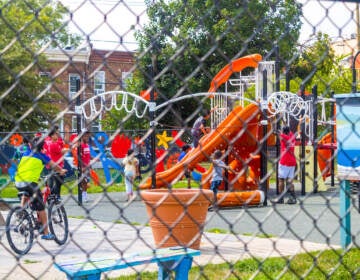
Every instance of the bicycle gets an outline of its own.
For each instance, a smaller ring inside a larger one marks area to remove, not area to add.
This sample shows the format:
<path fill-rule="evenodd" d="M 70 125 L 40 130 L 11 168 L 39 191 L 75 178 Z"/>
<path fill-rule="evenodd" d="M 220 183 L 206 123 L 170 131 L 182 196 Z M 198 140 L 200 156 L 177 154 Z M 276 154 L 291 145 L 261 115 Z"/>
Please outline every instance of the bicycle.
<path fill-rule="evenodd" d="M 31 209 L 30 203 L 27 203 L 25 207 L 18 206 L 10 210 L 6 220 L 6 236 L 9 244 L 13 251 L 20 255 L 24 255 L 28 253 L 32 247 L 33 241 L 35 236 L 33 231 L 37 230 L 41 234 L 42 226 L 37 217 L 36 211 Z M 44 199 L 48 206 L 48 222 L 49 230 L 55 237 L 54 241 L 59 245 L 63 245 L 67 241 L 69 230 L 67 215 L 64 207 L 60 200 L 56 196 L 55 194 L 44 195 Z M 20 199 L 24 196 L 29 197 L 29 193 L 25 191 L 17 193 Z"/>

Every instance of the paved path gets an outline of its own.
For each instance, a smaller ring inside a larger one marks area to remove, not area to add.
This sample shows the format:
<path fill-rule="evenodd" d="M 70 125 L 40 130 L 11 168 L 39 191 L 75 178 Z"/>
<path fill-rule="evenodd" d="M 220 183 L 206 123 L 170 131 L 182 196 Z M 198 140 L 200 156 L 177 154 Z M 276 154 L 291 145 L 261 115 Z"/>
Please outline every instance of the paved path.
<path fill-rule="evenodd" d="M 99 258 L 120 257 L 122 253 L 128 254 L 153 248 L 154 244 L 150 227 L 144 226 L 135 226 L 105 222 L 93 221 L 85 219 L 77 219 L 71 218 L 70 227 L 72 234 L 68 243 L 61 248 L 52 241 L 43 241 L 38 238 L 30 252 L 18 260 L 13 254 L 7 244 L 5 236 L 2 235 L 0 253 L 0 279 L 12 279 L 16 280 L 23 279 L 66 279 L 65 275 L 53 267 L 53 261 L 57 262 L 73 260 L 84 260 L 88 257 Z M 308 251 L 322 250 L 330 247 L 326 245 L 309 242 L 300 242 L 295 240 L 271 238 L 269 239 L 238 235 L 207 233 L 202 236 L 201 249 L 202 255 L 194 259 L 194 265 L 204 265 L 210 263 L 234 262 L 251 256 L 263 258 L 274 256 L 286 256 Z M 134 269 L 127 269 L 110 273 L 110 277 L 135 273 Z M 137 271 L 153 271 L 157 269 L 156 264 L 146 266 L 136 267 Z M 214 255 L 215 246 L 219 249 L 219 254 Z"/>
<path fill-rule="evenodd" d="M 208 213 L 205 231 L 216 228 L 235 233 L 218 234 L 205 232 L 202 239 L 201 246 L 202 256 L 195 258 L 194 264 L 221 263 L 228 261 L 235 261 L 251 256 L 265 258 L 270 256 L 291 255 L 306 251 L 321 250 L 328 248 L 339 248 L 340 240 L 339 195 L 336 190 L 298 198 L 300 204 L 294 205 L 281 205 L 262 207 L 228 209 Z M 100 257 L 119 256 L 123 253 L 128 254 L 154 246 L 151 230 L 147 225 L 149 221 L 146 213 L 144 204 L 138 198 L 130 203 L 125 203 L 125 197 L 123 193 L 102 194 L 90 195 L 92 202 L 79 206 L 75 197 L 68 196 L 63 198 L 70 220 L 71 238 L 65 246 L 59 247 L 53 242 L 38 240 L 30 252 L 25 256 L 17 260 L 8 247 L 4 231 L 0 230 L 1 237 L 0 250 L 0 279 L 29 279 L 33 278 L 50 279 L 65 279 L 64 275 L 52 266 L 53 261 L 83 260 L 89 257 Z M 351 215 L 353 242 L 359 245 L 360 225 L 359 213 L 357 211 L 357 196 L 354 197 Z M 135 273 L 135 270 L 124 270 L 110 275 Z M 261 234 L 268 234 L 274 238 L 257 238 Z M 150 270 L 157 269 L 155 264 L 141 269 Z M 6 216 L 7 212 L 2 210 L 2 214 Z"/>

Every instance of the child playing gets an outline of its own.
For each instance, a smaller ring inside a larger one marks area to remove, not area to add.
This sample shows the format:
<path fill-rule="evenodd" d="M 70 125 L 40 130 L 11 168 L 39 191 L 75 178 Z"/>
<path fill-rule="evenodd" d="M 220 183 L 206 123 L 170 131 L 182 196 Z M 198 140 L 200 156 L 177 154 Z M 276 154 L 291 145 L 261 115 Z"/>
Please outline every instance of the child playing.
<path fill-rule="evenodd" d="M 214 202 L 213 204 L 215 208 L 217 201 L 218 186 L 219 187 L 220 186 L 223 180 L 223 169 L 227 169 L 234 173 L 235 172 L 231 167 L 227 165 L 221 160 L 222 154 L 221 150 L 216 150 L 213 155 L 213 160 L 212 158 L 213 165 L 213 169 L 211 183 L 211 190 L 213 191 L 214 195 Z M 210 206 L 209 210 L 213 208 L 211 207 Z"/>
<path fill-rule="evenodd" d="M 124 167 L 125 183 L 126 190 L 127 196 L 127 200 L 125 201 L 130 201 L 133 196 L 133 185 L 135 177 L 138 175 L 138 168 L 139 162 L 137 158 L 135 157 L 133 149 L 129 149 L 127 153 L 127 156 L 124 158 L 122 163 Z"/>
<path fill-rule="evenodd" d="M 90 133 L 89 131 L 85 131 L 81 139 L 80 149 L 81 159 L 80 163 L 81 165 L 83 179 L 82 182 L 82 201 L 85 202 L 89 202 L 87 191 L 87 190 L 90 186 L 90 163 L 91 159 L 89 143 Z"/>

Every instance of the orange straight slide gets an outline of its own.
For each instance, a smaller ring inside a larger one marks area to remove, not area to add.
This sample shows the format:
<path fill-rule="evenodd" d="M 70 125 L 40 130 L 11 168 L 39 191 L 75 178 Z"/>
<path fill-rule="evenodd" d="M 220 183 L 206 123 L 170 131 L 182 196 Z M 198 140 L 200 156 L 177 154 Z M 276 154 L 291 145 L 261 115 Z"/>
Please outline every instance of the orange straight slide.
<path fill-rule="evenodd" d="M 235 140 L 238 143 L 245 143 L 249 146 L 256 146 L 257 124 L 261 113 L 258 106 L 254 104 L 251 104 L 243 108 L 239 106 L 233 109 L 227 117 L 227 118 L 220 123 L 218 127 L 208 134 L 201 138 L 199 146 L 189 151 L 182 161 L 167 170 L 156 174 L 156 188 L 167 187 L 168 184 L 173 184 L 180 180 L 184 174 L 184 170 L 187 168 L 194 169 L 197 164 L 204 161 L 207 161 L 208 159 L 216 149 L 222 150 L 227 148 L 228 143 Z M 140 184 L 140 189 L 149 189 L 152 185 L 152 180 L 150 176 L 145 182 Z"/>

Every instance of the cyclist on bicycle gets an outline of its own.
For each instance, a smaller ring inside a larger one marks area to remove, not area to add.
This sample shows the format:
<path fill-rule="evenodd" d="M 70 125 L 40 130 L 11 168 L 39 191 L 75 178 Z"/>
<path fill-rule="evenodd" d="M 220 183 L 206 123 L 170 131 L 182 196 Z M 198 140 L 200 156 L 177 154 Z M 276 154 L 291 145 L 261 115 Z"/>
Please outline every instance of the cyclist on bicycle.
<path fill-rule="evenodd" d="M 66 170 L 61 168 L 46 155 L 42 152 L 44 144 L 40 137 L 33 138 L 32 150 L 25 154 L 23 156 L 20 161 L 15 178 L 15 185 L 18 191 L 25 191 L 29 193 L 29 197 L 22 196 L 21 201 L 21 206 L 24 207 L 30 198 L 32 209 L 37 210 L 39 222 L 42 224 L 42 234 L 41 238 L 47 240 L 54 240 L 54 235 L 48 232 L 47 217 L 45 209 L 45 205 L 43 201 L 41 192 L 38 183 L 42 171 L 45 165 L 49 165 L 61 174 L 65 174 Z"/>

